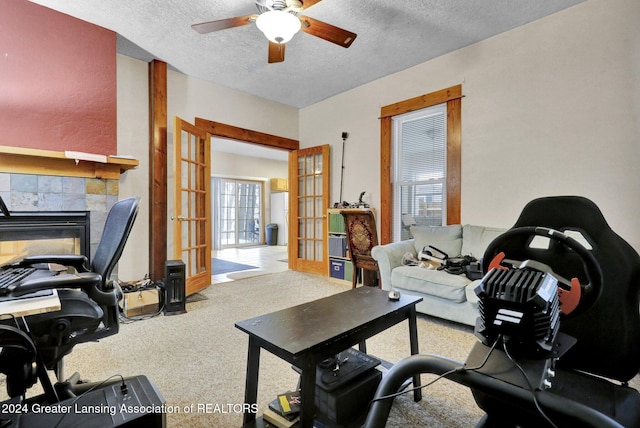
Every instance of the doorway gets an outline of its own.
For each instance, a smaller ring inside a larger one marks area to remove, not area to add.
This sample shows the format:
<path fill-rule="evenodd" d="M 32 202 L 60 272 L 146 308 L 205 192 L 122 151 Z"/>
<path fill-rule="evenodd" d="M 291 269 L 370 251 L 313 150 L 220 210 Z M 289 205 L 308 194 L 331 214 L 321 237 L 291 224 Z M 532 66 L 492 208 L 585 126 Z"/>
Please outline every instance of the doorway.
<path fill-rule="evenodd" d="M 275 238 L 273 229 L 267 226 L 277 224 L 278 232 L 286 234 L 288 228 L 285 219 L 276 217 L 274 200 L 276 196 L 283 196 L 283 192 L 274 190 L 272 180 L 279 182 L 288 180 L 288 152 L 249 144 L 236 140 L 212 138 L 211 151 L 212 184 L 211 188 L 212 200 L 212 236 L 213 248 L 212 255 L 213 271 L 212 279 L 214 284 L 235 280 L 267 273 L 280 272 L 288 269 L 287 240 L 278 235 L 275 245 L 267 245 L 270 238 Z M 277 209 L 279 215 L 283 210 Z"/>

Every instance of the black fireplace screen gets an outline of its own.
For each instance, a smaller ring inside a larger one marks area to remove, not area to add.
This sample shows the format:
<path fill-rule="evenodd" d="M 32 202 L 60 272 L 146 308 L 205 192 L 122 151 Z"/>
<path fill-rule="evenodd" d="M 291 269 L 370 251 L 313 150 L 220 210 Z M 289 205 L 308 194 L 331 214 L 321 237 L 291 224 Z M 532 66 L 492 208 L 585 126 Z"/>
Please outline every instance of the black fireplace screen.
<path fill-rule="evenodd" d="M 89 258 L 91 250 L 90 243 L 90 211 L 75 211 L 73 212 L 11 212 L 9 217 L 0 215 L 0 265 L 23 257 L 27 255 L 50 254 L 81 254 Z"/>

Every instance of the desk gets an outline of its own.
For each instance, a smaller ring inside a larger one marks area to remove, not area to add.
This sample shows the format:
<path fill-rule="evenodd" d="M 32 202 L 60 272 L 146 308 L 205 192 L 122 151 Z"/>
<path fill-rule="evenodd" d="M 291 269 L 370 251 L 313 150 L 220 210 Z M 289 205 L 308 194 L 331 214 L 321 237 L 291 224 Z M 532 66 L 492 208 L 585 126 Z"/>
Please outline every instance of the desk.
<path fill-rule="evenodd" d="M 16 317 L 21 317 L 48 312 L 57 311 L 61 309 L 61 304 L 58 295 L 57 290 L 53 289 L 50 296 L 34 297 L 28 297 L 11 300 L 3 300 L 0 296 L 0 317 L 4 315 L 12 315 Z"/>
<path fill-rule="evenodd" d="M 45 289 L 17 297 L 9 296 L 0 296 L 0 319 L 5 315 L 11 315 L 15 317 L 20 317 L 61 310 L 61 304 L 56 289 Z M 28 281 L 32 279 L 39 280 L 50 277 L 56 276 L 64 267 L 52 264 L 48 264 L 45 266 L 34 266 L 38 269 L 23 280 Z"/>
<path fill-rule="evenodd" d="M 261 347 L 301 369 L 301 403 L 300 428 L 313 427 L 315 409 L 314 405 L 316 368 L 317 364 L 327 358 L 359 343 L 361 351 L 366 352 L 365 340 L 403 321 L 408 319 L 411 354 L 418 354 L 418 344 L 415 306 L 422 298 L 403 295 L 399 301 L 389 301 L 387 291 L 369 287 L 361 287 L 340 293 L 318 300 L 236 323 L 235 326 L 249 335 L 248 356 L 246 377 L 245 404 L 255 404 L 257 400 L 258 378 Z M 244 413 L 243 425 L 247 425 L 255 421 L 256 415 L 252 413 Z M 421 391 L 417 389 L 414 393 L 414 401 L 421 401 Z M 412 379 L 415 386 L 420 386 L 420 378 L 418 374 Z"/>
<path fill-rule="evenodd" d="M 38 297 L 29 297 L 29 295 L 25 295 L 18 298 L 12 298 L 0 297 L 0 320 L 12 317 L 15 318 L 22 318 L 23 328 L 28 324 L 23 317 L 49 312 L 57 311 L 61 309 L 61 303 L 56 289 L 52 289 L 48 295 L 40 295 L 48 291 L 40 291 L 32 294 Z M 37 372 L 43 388 L 48 396 L 57 397 L 53 387 L 47 376 L 46 369 L 42 360 L 41 355 L 37 351 Z M 30 335 L 27 328 L 25 332 Z M 15 325 L 20 328 L 18 324 Z"/>

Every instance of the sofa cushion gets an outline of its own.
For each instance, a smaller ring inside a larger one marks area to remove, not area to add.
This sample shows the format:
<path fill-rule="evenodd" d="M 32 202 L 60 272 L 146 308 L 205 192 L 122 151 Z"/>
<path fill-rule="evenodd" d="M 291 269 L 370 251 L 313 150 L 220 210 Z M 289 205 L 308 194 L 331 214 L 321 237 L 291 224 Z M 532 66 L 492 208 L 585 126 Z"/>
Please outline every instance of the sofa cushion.
<path fill-rule="evenodd" d="M 415 239 L 415 243 L 416 253 L 420 253 L 423 248 L 431 245 L 444 252 L 450 257 L 455 257 L 461 255 L 462 241 L 462 225 L 458 225 L 440 226 L 412 226 L 410 229 L 412 235 Z"/>
<path fill-rule="evenodd" d="M 391 275 L 391 281 L 394 288 L 403 289 L 435 296 L 459 303 L 466 301 L 465 288 L 471 282 L 463 275 L 456 275 L 450 274 L 444 271 L 432 270 L 416 266 L 400 266 L 392 270 Z"/>
<path fill-rule="evenodd" d="M 462 229 L 463 240 L 462 242 L 461 255 L 469 255 L 479 259 L 483 258 L 487 247 L 494 239 L 507 230 L 508 229 L 470 225 L 464 225 Z"/>
<path fill-rule="evenodd" d="M 475 289 L 477 286 L 481 281 L 481 279 L 478 279 L 473 281 L 466 286 L 465 289 L 466 300 L 471 303 L 477 306 L 479 299 L 475 292 Z"/>

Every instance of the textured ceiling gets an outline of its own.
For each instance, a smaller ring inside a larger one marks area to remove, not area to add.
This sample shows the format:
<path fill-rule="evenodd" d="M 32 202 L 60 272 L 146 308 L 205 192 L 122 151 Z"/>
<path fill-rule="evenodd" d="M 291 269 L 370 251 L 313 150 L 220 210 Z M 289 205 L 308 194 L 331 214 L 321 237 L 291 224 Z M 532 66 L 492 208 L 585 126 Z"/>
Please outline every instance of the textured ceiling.
<path fill-rule="evenodd" d="M 324 0 L 305 10 L 302 14 L 356 33 L 357 38 L 350 48 L 346 49 L 305 33 L 299 33 L 287 44 L 285 62 L 273 64 L 267 64 L 267 40 L 254 24 L 201 35 L 191 28 L 191 24 L 257 13 L 254 0 L 31 0 L 34 2 L 114 31 L 119 35 L 118 49 L 120 53 L 146 60 L 156 58 L 166 62 L 172 68 L 185 74 L 298 108 L 302 108 L 355 87 L 407 68 L 567 8 L 585 0 Z"/>

